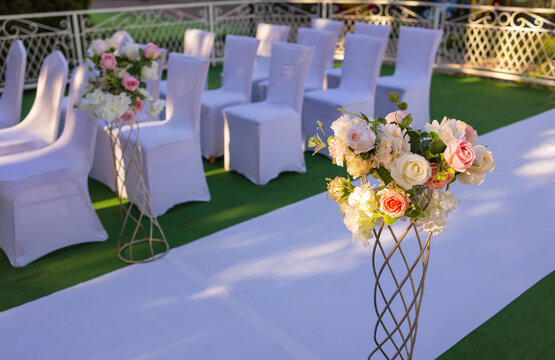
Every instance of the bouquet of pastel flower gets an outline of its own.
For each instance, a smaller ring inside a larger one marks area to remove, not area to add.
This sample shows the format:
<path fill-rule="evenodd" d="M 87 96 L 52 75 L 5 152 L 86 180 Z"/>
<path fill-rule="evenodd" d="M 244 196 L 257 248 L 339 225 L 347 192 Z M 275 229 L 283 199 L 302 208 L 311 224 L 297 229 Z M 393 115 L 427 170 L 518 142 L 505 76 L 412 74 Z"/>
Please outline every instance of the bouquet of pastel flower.
<path fill-rule="evenodd" d="M 151 116 L 156 116 L 164 109 L 165 101 L 160 99 L 154 100 L 146 89 L 147 85 L 143 80 L 156 80 L 158 75 L 158 65 L 157 61 L 161 59 L 160 51 L 157 45 L 149 43 L 142 49 L 136 43 L 128 43 L 118 51 L 118 43 L 111 39 L 104 40 L 98 39 L 93 41 L 87 57 L 95 68 L 97 76 L 90 78 L 84 95 L 75 106 L 86 111 L 94 117 L 103 119 L 109 122 L 117 121 L 130 122 L 137 120 L 136 113 L 142 111 L 147 105 L 151 105 L 146 112 Z"/>
<path fill-rule="evenodd" d="M 370 119 L 363 114 L 346 113 L 331 124 L 334 134 L 327 139 L 328 152 L 338 166 L 345 166 L 352 179 L 360 179 L 360 186 L 355 185 L 350 178 L 338 177 L 328 180 L 328 195 L 337 202 L 346 226 L 353 233 L 353 239 L 368 245 L 373 237 L 376 226 L 390 225 L 400 219 L 413 218 L 420 230 L 435 234 L 442 232 L 447 222 L 447 215 L 458 207 L 459 201 L 449 190 L 449 184 L 457 180 L 464 184 L 479 185 L 484 181 L 485 175 L 494 169 L 493 155 L 486 147 L 479 145 L 476 131 L 469 125 L 461 121 L 444 117 L 440 124 L 437 120 L 425 125 L 425 132 L 411 128 L 412 116 L 404 112 L 407 108 L 407 103 L 399 103 L 399 95 L 391 93 L 388 100 L 396 104 L 397 110 L 382 118 Z M 315 153 L 327 146 L 320 136 L 317 134 L 309 140 L 309 147 L 315 147 Z M 367 176 L 378 180 L 379 184 L 371 185 Z M 325 134 L 319 121 L 319 130 Z"/>

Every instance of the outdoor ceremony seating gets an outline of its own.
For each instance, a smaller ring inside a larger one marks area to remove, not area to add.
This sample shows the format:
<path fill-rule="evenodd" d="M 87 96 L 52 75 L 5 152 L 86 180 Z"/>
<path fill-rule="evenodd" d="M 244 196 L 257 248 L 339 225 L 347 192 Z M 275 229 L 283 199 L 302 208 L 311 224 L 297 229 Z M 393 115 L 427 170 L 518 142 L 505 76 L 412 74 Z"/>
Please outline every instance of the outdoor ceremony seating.
<path fill-rule="evenodd" d="M 0 157 L 0 241 L 0 245 L 13 266 L 20 267 L 56 249 L 83 242 L 103 241 L 108 238 L 91 203 L 89 195 L 87 178 L 92 162 L 97 121 L 81 110 L 72 107 L 80 95 L 80 85 L 86 81 L 87 73 L 87 65 L 83 64 L 74 71 L 71 82 L 69 105 L 64 130 L 60 138 L 50 146 L 35 150 Z"/>
<path fill-rule="evenodd" d="M 210 201 L 210 195 L 203 168 L 200 141 L 200 102 L 202 91 L 202 87 L 208 71 L 209 60 L 177 53 L 171 53 L 168 62 L 168 94 L 166 108 L 166 119 L 162 121 L 142 123 L 139 137 L 130 136 L 131 148 L 137 140 L 142 152 L 142 172 L 150 197 L 150 202 L 152 206 L 153 216 L 159 216 L 175 205 L 189 201 Z M 127 182 L 125 188 L 128 199 L 136 204 L 141 204 L 143 195 L 140 188 L 136 188 L 134 182 Z"/>
<path fill-rule="evenodd" d="M 376 96 L 376 110 L 378 114 L 386 114 L 394 110 L 394 106 L 388 100 L 388 93 L 393 92 L 399 93 L 401 101 L 407 102 L 410 106 L 406 112 L 412 114 L 413 121 L 411 126 L 416 129 L 423 129 L 424 125 L 430 121 L 430 89 L 435 57 L 443 34 L 443 30 L 437 30 L 402 26 L 400 30 L 395 71 L 393 75 L 380 77 L 377 81 Z"/>
<path fill-rule="evenodd" d="M 0 130 L 0 156 L 25 151 L 35 150 L 46 146 L 54 142 L 58 135 L 58 131 L 61 99 L 65 88 L 68 72 L 68 65 L 66 60 L 60 51 L 56 51 L 47 56 L 42 65 L 37 85 L 36 95 L 34 103 L 28 115 L 19 123 L 11 127 Z"/>
<path fill-rule="evenodd" d="M 224 121 L 222 111 L 225 107 L 242 104 L 249 103 L 251 96 L 251 81 L 254 63 L 259 42 L 259 40 L 251 37 L 232 35 L 226 35 L 225 48 L 222 77 L 222 85 L 219 89 L 203 91 L 201 101 L 201 134 L 202 154 L 205 158 L 218 157 L 223 155 L 224 151 L 224 140 L 223 133 Z"/>
<path fill-rule="evenodd" d="M 328 56 L 326 65 L 326 69 L 329 69 L 333 68 L 335 50 L 344 25 L 343 21 L 329 19 L 319 18 L 315 18 L 311 20 L 311 26 L 313 29 L 320 30 L 329 31 L 333 33 L 333 48 L 331 52 Z"/>
<path fill-rule="evenodd" d="M 21 40 L 15 40 L 11 45 L 9 49 L 6 63 L 4 89 L 0 98 L 0 129 L 12 127 L 20 121 L 22 101 L 24 87 L 26 63 L 26 50 Z"/>
<path fill-rule="evenodd" d="M 362 22 L 355 22 L 354 29 L 354 34 L 362 35 L 371 36 L 379 38 L 386 39 L 386 44 L 389 37 L 391 30 L 391 26 L 383 24 L 377 24 Z M 340 81 L 342 68 L 331 68 L 326 71 L 327 85 L 328 88 L 338 88 Z"/>
<path fill-rule="evenodd" d="M 206 59 L 210 59 L 210 54 L 211 54 L 215 38 L 215 33 L 196 29 L 186 29 L 184 36 L 184 55 L 194 56 Z M 161 98 L 166 98 L 167 94 L 167 80 L 160 80 L 160 91 L 159 93 Z M 208 77 L 207 77 L 203 86 L 204 91 L 208 88 Z"/>
<path fill-rule="evenodd" d="M 297 36 L 297 44 L 314 47 L 315 51 L 310 65 L 305 83 L 304 90 L 305 92 L 318 90 L 322 90 L 324 86 L 326 64 L 326 58 L 335 50 L 334 35 L 331 31 L 318 30 L 307 28 L 299 28 Z M 262 99 L 266 98 L 268 84 L 268 80 L 264 80 L 259 83 L 259 91 Z"/>
<path fill-rule="evenodd" d="M 345 57 L 343 63 L 340 86 L 336 88 L 305 93 L 302 115 L 303 137 L 310 137 L 317 133 L 317 121 L 321 121 L 326 135 L 332 133 L 329 125 L 342 114 L 336 109 L 341 108 L 349 112 L 356 113 L 364 112 L 370 119 L 374 114 L 374 97 L 376 80 L 378 76 L 385 51 L 387 40 L 379 38 L 353 34 L 346 34 Z M 323 149 L 322 153 L 327 154 Z"/>
<path fill-rule="evenodd" d="M 225 150 L 224 155 L 224 163 L 226 171 L 235 170 L 256 184 L 264 185 L 284 171 L 306 172 L 302 146 L 301 127 L 301 111 L 303 99 L 303 90 L 310 63 L 315 49 L 303 45 L 275 42 L 272 47 L 272 55 L 270 65 L 270 79 L 267 98 L 262 102 L 234 106 L 224 109 L 225 126 L 224 131 Z"/>
<path fill-rule="evenodd" d="M 259 82 L 269 79 L 270 61 L 272 50 L 272 46 L 273 42 L 286 42 L 290 31 L 290 26 L 260 23 L 257 25 L 256 38 L 260 40 L 256 60 L 253 71 L 252 82 L 252 101 L 255 102 L 264 100 L 259 93 Z"/>

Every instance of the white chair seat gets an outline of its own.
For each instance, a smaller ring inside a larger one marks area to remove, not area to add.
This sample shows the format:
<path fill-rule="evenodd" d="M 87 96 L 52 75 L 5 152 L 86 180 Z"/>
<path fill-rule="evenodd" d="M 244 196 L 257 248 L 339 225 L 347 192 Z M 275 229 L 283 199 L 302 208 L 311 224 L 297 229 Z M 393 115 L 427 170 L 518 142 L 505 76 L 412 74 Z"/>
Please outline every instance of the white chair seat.
<path fill-rule="evenodd" d="M 0 156 L 5 155 L 27 151 L 30 151 L 42 148 L 50 144 L 40 137 L 22 130 L 17 129 L 13 129 L 13 131 L 6 132 L 2 134 L 4 136 L 0 136 Z"/>

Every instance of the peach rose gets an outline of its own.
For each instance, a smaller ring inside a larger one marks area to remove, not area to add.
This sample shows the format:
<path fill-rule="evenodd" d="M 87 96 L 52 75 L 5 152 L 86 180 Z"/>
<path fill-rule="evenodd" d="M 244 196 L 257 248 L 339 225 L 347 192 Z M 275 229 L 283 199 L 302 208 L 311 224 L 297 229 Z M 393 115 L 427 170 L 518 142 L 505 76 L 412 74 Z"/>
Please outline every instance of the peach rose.
<path fill-rule="evenodd" d="M 153 43 L 149 42 L 145 47 L 143 51 L 143 55 L 148 59 L 154 59 L 158 58 L 160 54 L 158 46 Z"/>
<path fill-rule="evenodd" d="M 400 124 L 401 122 L 407 115 L 404 111 L 400 110 L 396 110 L 396 111 L 389 113 L 385 118 L 385 119 L 387 122 L 388 123 L 398 123 Z"/>
<path fill-rule="evenodd" d="M 426 187 L 436 190 L 440 190 L 443 188 L 453 179 L 454 175 L 447 172 L 442 172 L 441 175 L 442 178 L 436 180 L 436 175 L 438 175 L 439 164 L 433 162 L 431 165 L 432 172 L 430 177 L 424 185 Z"/>
<path fill-rule="evenodd" d="M 409 199 L 397 192 L 393 190 L 387 189 L 382 190 L 377 193 L 380 197 L 379 201 L 380 207 L 380 211 L 390 216 L 390 217 L 397 218 L 403 216 L 405 212 L 409 205 Z"/>
<path fill-rule="evenodd" d="M 144 108 L 144 103 L 141 99 L 137 98 L 136 97 L 135 110 L 138 112 L 142 111 Z"/>
<path fill-rule="evenodd" d="M 448 164 L 454 169 L 458 172 L 464 172 L 471 167 L 475 159 L 475 153 L 472 145 L 467 141 L 458 139 L 448 143 L 446 148 L 444 152 L 444 157 Z"/>
<path fill-rule="evenodd" d="M 139 86 L 139 82 L 134 76 L 130 75 L 126 75 L 122 80 L 122 83 L 121 83 L 124 88 L 128 90 L 133 91 Z"/>
<path fill-rule="evenodd" d="M 463 121 L 457 120 L 457 124 L 458 124 L 460 129 L 465 133 L 465 137 L 466 141 L 467 141 L 473 145 L 477 145 L 477 141 L 478 137 L 476 130 L 471 126 Z"/>
<path fill-rule="evenodd" d="M 114 55 L 110 53 L 103 53 L 101 57 L 100 63 L 100 67 L 104 69 L 114 69 L 117 63 Z"/>

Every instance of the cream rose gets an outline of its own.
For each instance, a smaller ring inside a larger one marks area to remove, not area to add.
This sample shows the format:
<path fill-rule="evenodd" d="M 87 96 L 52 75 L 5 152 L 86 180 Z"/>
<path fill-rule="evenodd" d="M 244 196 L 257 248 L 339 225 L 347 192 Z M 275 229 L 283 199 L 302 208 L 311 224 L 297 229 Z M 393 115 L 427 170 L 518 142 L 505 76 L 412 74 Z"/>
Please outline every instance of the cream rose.
<path fill-rule="evenodd" d="M 122 49 L 121 51 L 125 57 L 132 61 L 136 61 L 140 60 L 140 48 L 138 44 L 132 43 L 126 43 Z"/>
<path fill-rule="evenodd" d="M 466 171 L 468 172 L 460 173 L 457 176 L 457 180 L 462 184 L 474 186 L 478 186 L 482 184 L 485 179 L 485 174 L 477 174 Z"/>
<path fill-rule="evenodd" d="M 376 136 L 373 131 L 366 126 L 355 126 L 350 129 L 347 134 L 347 141 L 349 145 L 354 151 L 355 154 L 359 154 L 367 152 L 373 149 L 375 145 Z"/>
<path fill-rule="evenodd" d="M 142 78 L 146 80 L 156 80 L 158 76 L 158 63 L 154 61 L 151 67 L 143 66 L 140 73 Z"/>
<path fill-rule="evenodd" d="M 490 172 L 494 170 L 495 164 L 495 160 L 494 160 L 492 152 L 485 147 L 481 145 L 476 145 L 478 146 L 474 146 L 475 158 L 473 163 L 471 167 L 467 169 L 467 172 L 470 172 L 474 174 L 485 174 Z"/>
<path fill-rule="evenodd" d="M 407 153 L 392 162 L 390 169 L 392 178 L 401 186 L 408 190 L 417 185 L 422 185 L 430 178 L 431 172 L 431 168 L 429 162 L 423 157 L 417 154 Z"/>
<path fill-rule="evenodd" d="M 104 53 L 109 50 L 109 48 L 105 41 L 100 39 L 99 39 L 92 41 L 91 47 L 92 51 L 96 56 L 100 56 Z"/>
<path fill-rule="evenodd" d="M 364 160 L 359 157 L 354 157 L 347 160 L 347 172 L 356 179 L 368 174 L 372 166 L 372 161 L 368 160 Z"/>

